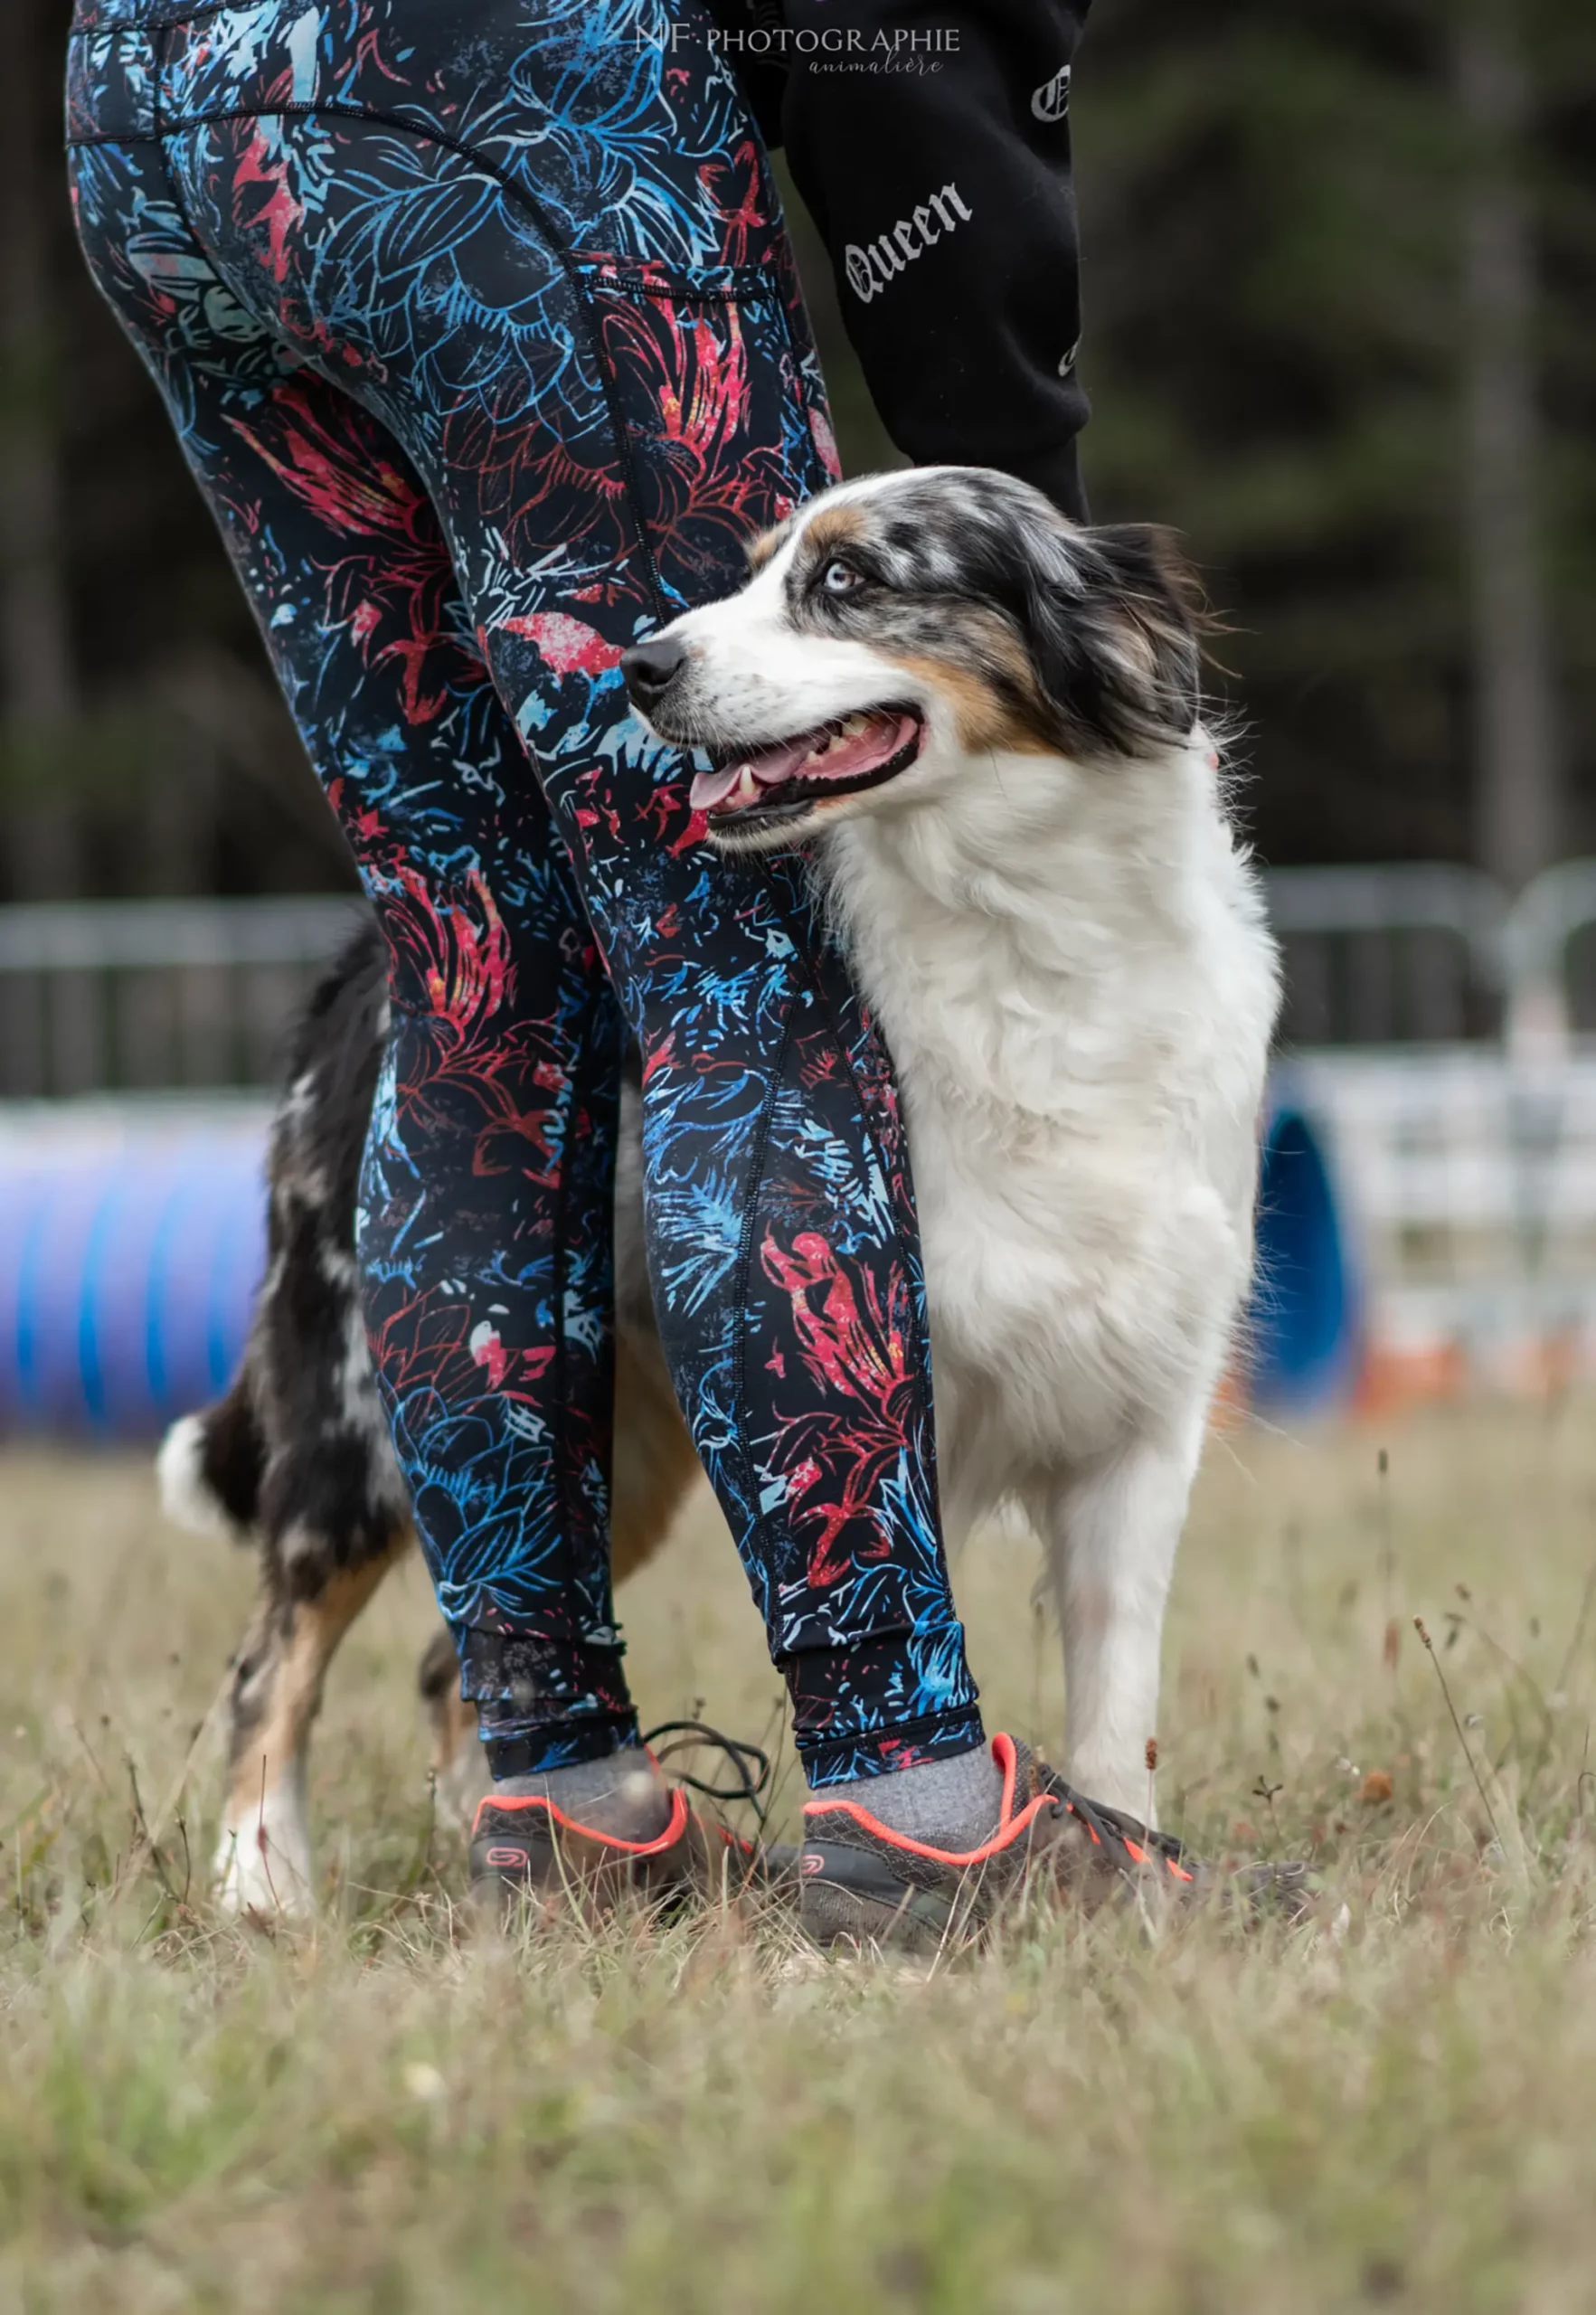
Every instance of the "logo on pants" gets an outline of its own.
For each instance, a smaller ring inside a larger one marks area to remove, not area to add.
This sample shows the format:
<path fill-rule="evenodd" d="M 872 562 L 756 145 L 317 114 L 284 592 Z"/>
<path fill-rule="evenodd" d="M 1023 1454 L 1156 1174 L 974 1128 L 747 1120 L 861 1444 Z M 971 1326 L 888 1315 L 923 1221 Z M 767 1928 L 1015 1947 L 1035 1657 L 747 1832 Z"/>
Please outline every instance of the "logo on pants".
<path fill-rule="evenodd" d="M 913 208 L 910 219 L 898 221 L 888 232 L 864 247 L 850 242 L 844 250 L 844 269 L 850 287 L 863 302 L 872 302 L 910 262 L 973 214 L 951 182 Z"/>
<path fill-rule="evenodd" d="M 1072 67 L 1066 63 L 1048 80 L 1032 92 L 1031 109 L 1036 118 L 1048 123 L 1055 123 L 1062 119 L 1068 112 Z"/>

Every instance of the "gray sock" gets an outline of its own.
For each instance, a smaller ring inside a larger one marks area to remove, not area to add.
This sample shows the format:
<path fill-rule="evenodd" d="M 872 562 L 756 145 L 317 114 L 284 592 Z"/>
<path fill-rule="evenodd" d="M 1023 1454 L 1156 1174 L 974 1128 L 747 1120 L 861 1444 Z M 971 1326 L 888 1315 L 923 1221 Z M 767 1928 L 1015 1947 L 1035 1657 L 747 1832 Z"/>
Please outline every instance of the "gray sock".
<path fill-rule="evenodd" d="M 631 1745 L 599 1759 L 537 1773 L 520 1774 L 495 1782 L 492 1797 L 546 1799 L 569 1817 L 594 1829 L 628 1839 L 650 1839 L 665 1830 L 672 1809 L 669 1789 L 644 1749 Z"/>
<path fill-rule="evenodd" d="M 961 1853 L 980 1846 L 996 1829 L 1002 1807 L 1003 1778 L 988 1749 L 983 1745 L 945 1759 L 826 1786 L 815 1799 L 854 1801 L 896 1833 L 941 1849 Z"/>

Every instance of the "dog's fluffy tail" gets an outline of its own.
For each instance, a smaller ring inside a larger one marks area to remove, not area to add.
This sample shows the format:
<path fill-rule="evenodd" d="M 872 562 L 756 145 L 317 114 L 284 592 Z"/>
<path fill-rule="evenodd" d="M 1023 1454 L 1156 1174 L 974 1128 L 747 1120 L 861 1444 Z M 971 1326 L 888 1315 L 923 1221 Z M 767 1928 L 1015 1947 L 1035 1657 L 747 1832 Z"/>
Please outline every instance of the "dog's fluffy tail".
<path fill-rule="evenodd" d="M 249 1395 L 247 1367 L 241 1370 L 228 1394 L 209 1407 L 180 1419 L 167 1431 L 156 1459 L 162 1506 L 168 1518 L 194 1533 L 247 1540 L 256 1526 L 265 1461 L 265 1442 Z"/>

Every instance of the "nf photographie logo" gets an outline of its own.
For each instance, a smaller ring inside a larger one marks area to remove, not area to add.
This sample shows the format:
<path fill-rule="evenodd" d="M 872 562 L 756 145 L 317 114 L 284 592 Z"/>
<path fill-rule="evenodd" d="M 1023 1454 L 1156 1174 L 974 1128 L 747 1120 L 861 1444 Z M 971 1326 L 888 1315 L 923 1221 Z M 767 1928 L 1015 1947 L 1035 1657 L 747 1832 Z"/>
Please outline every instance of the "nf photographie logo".
<path fill-rule="evenodd" d="M 844 253 L 844 267 L 849 286 L 862 301 L 868 303 L 891 285 L 893 277 L 905 271 L 906 262 L 917 260 L 930 247 L 972 215 L 954 184 L 949 183 L 911 211 L 910 219 L 898 221 L 888 232 L 864 247 L 848 243 Z"/>
<path fill-rule="evenodd" d="M 1062 119 L 1068 112 L 1072 67 L 1066 63 L 1052 78 L 1035 90 L 1031 96 L 1031 111 L 1039 119 L 1052 124 Z"/>
<path fill-rule="evenodd" d="M 755 21 L 746 27 L 712 26 L 707 29 L 707 48 L 731 59 L 752 58 L 789 64 L 800 60 L 817 71 L 924 73 L 940 71 L 944 61 L 959 53 L 960 33 L 958 28 L 864 30 L 842 25 L 796 29 L 769 21 Z M 675 22 L 660 29 L 638 27 L 634 34 L 635 45 L 675 52 L 701 38 L 699 27 Z"/>

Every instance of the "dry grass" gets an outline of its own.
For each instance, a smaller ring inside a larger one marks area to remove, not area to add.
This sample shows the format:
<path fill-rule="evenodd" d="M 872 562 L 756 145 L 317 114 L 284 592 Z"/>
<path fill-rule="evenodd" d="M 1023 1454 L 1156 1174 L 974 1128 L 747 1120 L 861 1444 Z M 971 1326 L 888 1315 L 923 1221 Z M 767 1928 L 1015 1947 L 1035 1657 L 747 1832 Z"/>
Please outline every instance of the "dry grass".
<path fill-rule="evenodd" d="M 412 2309 L 1003 2310 L 1416 2307 L 1562 2310 L 1596 2303 L 1596 1910 L 1587 1731 L 1596 1683 L 1590 1408 L 1470 1412 L 1292 1441 L 1246 1429 L 1214 1445 L 1183 1561 L 1166 1653 L 1164 1813 L 1210 1849 L 1316 1851 L 1335 1892 L 1316 1926 L 1246 1934 L 1205 1917 L 1149 1940 L 1128 1922 L 1037 1919 L 987 1954 L 925 1971 L 807 1963 L 788 1928 L 716 1920 L 495 1948 L 458 1921 L 458 1847 L 430 1830 L 410 1674 L 429 1608 L 418 1569 L 367 1617 L 335 1676 L 315 1786 L 327 1904 L 317 1932 L 263 1940 L 216 1919 L 202 1889 L 217 1775 L 206 1745 L 157 1867 L 138 1851 L 130 1771 L 150 1807 L 170 1787 L 212 1696 L 250 1586 L 244 1558 L 165 1530 L 137 1463 L 0 1460 L 0 1726 L 8 1731 L 0 1822 L 8 1904 L 0 2101 L 0 2310 Z M 724 1725 L 757 1731 L 776 1696 L 729 1546 L 706 1518 L 627 1601 L 637 1690 L 658 1716 L 702 1698 Z M 971 1552 L 959 1583 L 994 1724 L 1047 1734 L 1060 1716 L 1055 1649 L 1025 1611 L 1033 1547 L 997 1535 Z M 1462 1741 L 1410 1620 L 1423 1615 L 1450 1682 Z"/>

